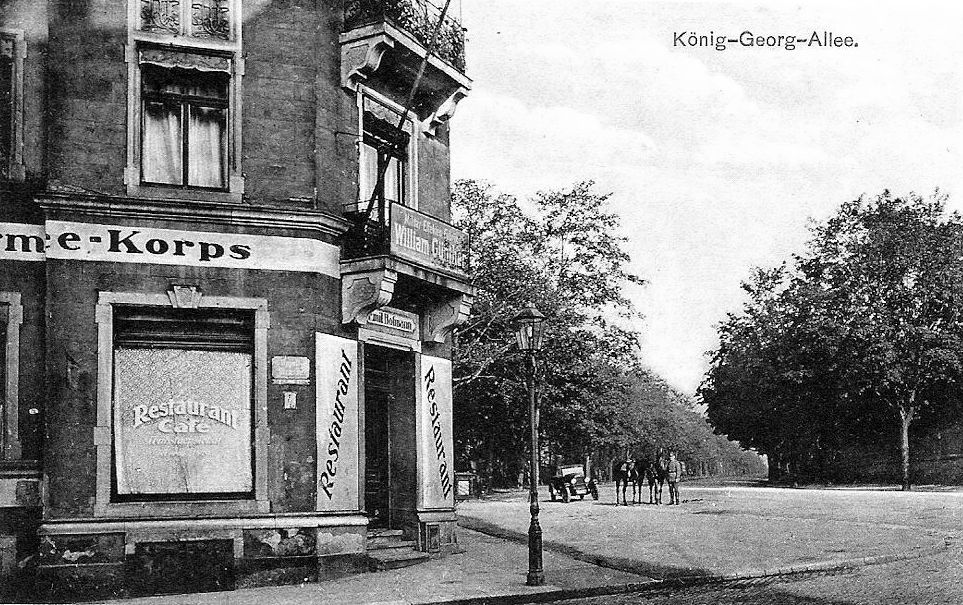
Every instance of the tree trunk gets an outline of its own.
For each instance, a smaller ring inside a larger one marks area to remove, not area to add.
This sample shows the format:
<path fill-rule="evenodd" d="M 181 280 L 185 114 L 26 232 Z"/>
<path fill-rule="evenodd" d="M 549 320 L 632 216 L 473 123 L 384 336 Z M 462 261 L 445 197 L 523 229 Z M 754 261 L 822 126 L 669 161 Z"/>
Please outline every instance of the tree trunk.
<path fill-rule="evenodd" d="M 910 425 L 914 418 L 916 409 L 912 406 L 906 408 L 900 407 L 901 427 L 901 487 L 902 491 L 911 491 L 910 474 L 910 456 L 909 433 Z"/>

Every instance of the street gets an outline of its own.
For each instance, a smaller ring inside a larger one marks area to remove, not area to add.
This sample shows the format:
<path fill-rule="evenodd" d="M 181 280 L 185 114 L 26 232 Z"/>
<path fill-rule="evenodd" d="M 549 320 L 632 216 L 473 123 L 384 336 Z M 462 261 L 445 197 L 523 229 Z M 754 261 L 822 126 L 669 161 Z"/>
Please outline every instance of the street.
<path fill-rule="evenodd" d="M 540 518 L 546 550 L 565 553 L 575 558 L 657 579 L 677 579 L 765 576 L 769 577 L 649 591 L 639 595 L 611 596 L 583 600 L 578 603 L 858 603 L 963 602 L 963 570 L 958 539 L 963 515 L 963 495 L 958 491 L 913 491 L 837 489 L 790 489 L 737 485 L 703 485 L 695 482 L 682 484 L 682 506 L 653 505 L 615 506 L 614 485 L 602 485 L 600 501 L 542 502 Z M 530 523 L 524 493 L 514 491 L 486 500 L 461 503 L 459 510 L 464 526 L 520 540 Z M 552 578 L 552 570 L 546 565 L 546 578 Z"/>

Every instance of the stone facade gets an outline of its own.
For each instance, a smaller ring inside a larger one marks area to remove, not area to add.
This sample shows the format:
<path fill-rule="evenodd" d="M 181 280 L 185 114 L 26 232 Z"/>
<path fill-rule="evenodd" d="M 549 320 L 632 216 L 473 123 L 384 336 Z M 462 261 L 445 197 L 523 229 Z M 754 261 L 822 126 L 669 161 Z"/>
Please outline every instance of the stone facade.
<path fill-rule="evenodd" d="M 444 476 L 452 470 L 449 331 L 467 316 L 472 294 L 460 249 L 465 235 L 449 226 L 449 117 L 470 86 L 461 60 L 430 55 L 410 112 L 404 106 L 425 53 L 425 42 L 386 12 L 346 25 L 344 3 L 319 1 L 44 0 L 0 5 L 0 137 L 0 396 L 0 585 L 11 595 L 92 598 L 318 580 L 367 569 L 365 534 L 371 526 L 400 530 L 423 550 L 448 550 L 456 543 L 454 502 Z M 362 190 L 385 152 L 394 159 L 385 182 L 401 182 L 393 191 Z M 396 140 L 390 128 L 395 118 L 404 123 Z"/>

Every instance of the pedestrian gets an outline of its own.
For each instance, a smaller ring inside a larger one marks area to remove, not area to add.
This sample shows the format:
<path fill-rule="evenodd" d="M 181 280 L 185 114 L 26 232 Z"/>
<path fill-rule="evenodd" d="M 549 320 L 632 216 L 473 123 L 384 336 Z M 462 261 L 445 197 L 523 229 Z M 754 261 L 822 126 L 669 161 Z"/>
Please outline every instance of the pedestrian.
<path fill-rule="evenodd" d="M 667 468 L 667 479 L 669 487 L 670 499 L 670 505 L 674 504 L 677 505 L 681 503 L 678 488 L 678 482 L 681 481 L 683 472 L 682 465 L 676 458 L 675 452 L 670 452 L 670 459 Z"/>

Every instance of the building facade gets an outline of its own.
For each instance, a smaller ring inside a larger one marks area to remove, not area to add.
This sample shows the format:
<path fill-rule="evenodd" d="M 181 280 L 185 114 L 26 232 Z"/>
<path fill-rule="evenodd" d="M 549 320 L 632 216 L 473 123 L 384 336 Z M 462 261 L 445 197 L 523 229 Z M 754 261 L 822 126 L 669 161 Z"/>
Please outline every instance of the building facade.
<path fill-rule="evenodd" d="M 465 234 L 449 225 L 449 119 L 471 85 L 465 74 L 463 29 L 421 0 L 40 0 L 0 4 L 0 435 L 0 583 L 89 596 L 224 588 L 324 577 L 366 569 L 371 563 L 371 533 L 387 529 L 420 552 L 443 552 L 455 547 L 450 333 L 469 313 L 472 291 L 466 273 Z"/>

